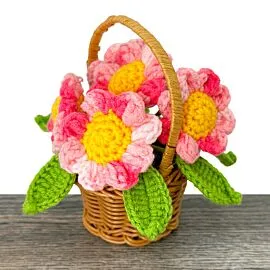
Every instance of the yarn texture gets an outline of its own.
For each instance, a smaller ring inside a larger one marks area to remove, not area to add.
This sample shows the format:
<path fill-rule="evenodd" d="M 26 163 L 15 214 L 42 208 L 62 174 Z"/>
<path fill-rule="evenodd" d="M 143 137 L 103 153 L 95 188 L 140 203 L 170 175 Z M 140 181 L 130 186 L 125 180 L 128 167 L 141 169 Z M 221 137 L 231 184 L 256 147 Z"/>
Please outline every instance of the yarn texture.
<path fill-rule="evenodd" d="M 44 130 L 42 131 L 46 132 L 48 131 L 47 124 L 48 126 L 48 122 L 50 118 L 50 114 L 46 116 L 38 115 L 35 117 L 35 122 L 37 123 L 41 130 Z"/>
<path fill-rule="evenodd" d="M 180 134 L 176 150 L 181 159 L 190 164 L 194 163 L 200 157 L 200 150 L 207 152 L 216 156 L 220 155 L 226 150 L 227 142 L 227 136 L 233 131 L 235 124 L 235 119 L 233 113 L 228 107 L 230 100 L 230 94 L 226 86 L 220 84 L 220 79 L 212 70 L 204 68 L 197 72 L 191 69 L 180 68 L 177 72 L 179 82 L 182 92 L 182 98 L 184 102 L 184 121 L 182 130 Z M 163 129 L 159 140 L 162 144 L 166 144 L 168 139 L 171 114 L 171 104 L 169 91 L 163 91 L 158 100 L 158 104 L 162 117 Z"/>
<path fill-rule="evenodd" d="M 226 166 L 230 166 L 236 163 L 237 159 L 236 155 L 231 151 L 230 152 L 221 154 L 222 155 L 217 156 L 217 157 L 222 164 Z"/>
<path fill-rule="evenodd" d="M 36 214 L 58 204 L 68 193 L 75 182 L 76 176 L 68 173 L 60 167 L 59 162 L 57 156 L 53 156 L 49 162 L 41 169 L 32 182 L 29 187 L 23 206 L 23 212 L 26 214 Z"/>
<path fill-rule="evenodd" d="M 117 95 L 128 91 L 137 92 L 142 97 L 147 107 L 151 107 L 157 104 L 158 99 L 162 92 L 166 90 L 165 78 L 161 68 L 157 60 L 147 45 L 140 39 L 132 40 L 126 43 L 112 45 L 106 52 L 104 57 L 104 61 L 97 60 L 91 63 L 88 68 L 88 79 L 91 89 L 102 89 L 107 90 Z"/>
<path fill-rule="evenodd" d="M 167 187 L 163 178 L 160 174 L 155 168 L 151 166 L 145 173 L 140 174 L 140 179 L 137 185 L 131 189 L 123 192 L 123 195 L 125 207 L 128 217 L 132 225 L 138 230 L 140 234 L 146 237 L 151 240 L 155 240 L 166 228 L 171 218 L 173 209 L 172 208 L 172 201 Z"/>
<path fill-rule="evenodd" d="M 28 214 L 36 214 L 56 205 L 63 200 L 75 183 L 82 193 L 83 203 L 83 224 L 88 231 L 111 243 L 126 244 L 133 246 L 142 246 L 167 236 L 178 227 L 183 195 L 188 178 L 211 202 L 224 205 L 240 204 L 242 199 L 241 194 L 235 191 L 222 174 L 199 154 L 204 151 L 216 156 L 219 161 L 226 166 L 231 166 L 237 161 L 234 152 L 225 153 L 228 137 L 235 127 L 235 117 L 228 107 L 230 100 L 229 88 L 221 84 L 220 79 L 211 69 L 204 68 L 197 71 L 187 68 L 181 68 L 175 71 L 171 63 L 172 59 L 161 46 L 158 40 L 137 22 L 125 16 L 110 16 L 107 20 L 100 24 L 91 38 L 87 63 L 87 77 L 89 87 L 84 95 L 82 84 L 82 78 L 72 73 L 66 74 L 61 83 L 59 93 L 51 107 L 51 113 L 46 116 L 39 115 L 34 119 L 41 129 L 51 133 L 52 150 L 55 155 L 41 169 L 30 184 L 23 206 L 23 213 Z M 113 44 L 106 52 L 103 60 L 98 60 L 99 44 L 104 33 L 116 23 L 121 23 L 131 29 L 141 38 L 122 43 Z"/>
<path fill-rule="evenodd" d="M 157 139 L 161 132 L 161 122 L 157 116 L 145 113 L 145 106 L 141 96 L 133 92 L 124 93 L 117 95 L 105 90 L 97 89 L 93 89 L 86 94 L 84 101 L 81 106 L 83 112 L 73 112 L 66 116 L 61 111 L 54 127 L 53 134 L 54 138 L 53 143 L 53 147 L 59 156 L 61 167 L 71 173 L 78 174 L 78 181 L 85 189 L 95 191 L 102 190 L 106 184 L 120 190 L 125 190 L 130 188 L 138 182 L 139 173 L 145 172 L 153 162 L 154 158 L 153 150 L 151 146 Z"/>
<path fill-rule="evenodd" d="M 70 73 L 65 75 L 61 85 L 60 91 L 60 95 L 56 98 L 52 106 L 51 111 L 50 118 L 47 124 L 47 127 L 48 131 L 53 131 L 54 126 L 60 113 L 62 112 L 64 116 L 76 111 L 80 111 L 80 106 L 83 101 L 84 98 L 83 93 L 83 89 L 81 84 L 83 80 L 82 78 L 75 75 L 75 74 Z"/>
<path fill-rule="evenodd" d="M 208 161 L 201 157 L 197 159 L 197 161 L 193 164 L 188 164 L 186 163 L 178 157 L 176 157 L 176 163 L 178 167 L 181 171 L 187 178 L 187 179 L 193 183 L 195 187 L 199 189 L 206 198 L 217 204 L 226 205 L 231 205 L 235 204 L 237 205 L 241 203 L 242 198 L 241 194 L 235 191 L 229 184 L 227 180 L 216 168 L 211 165 Z"/>

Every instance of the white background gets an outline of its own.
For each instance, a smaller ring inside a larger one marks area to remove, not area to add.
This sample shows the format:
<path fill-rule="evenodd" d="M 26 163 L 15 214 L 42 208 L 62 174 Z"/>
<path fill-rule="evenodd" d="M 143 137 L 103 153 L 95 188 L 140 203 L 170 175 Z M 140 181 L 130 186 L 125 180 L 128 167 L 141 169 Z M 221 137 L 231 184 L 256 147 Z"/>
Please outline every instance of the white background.
<path fill-rule="evenodd" d="M 229 138 L 228 150 L 232 150 L 238 155 L 238 161 L 235 166 L 228 168 L 223 167 L 212 157 L 207 156 L 228 178 L 233 187 L 243 193 L 270 193 L 269 127 L 270 123 L 270 40 L 270 14 L 269 1 L 214 1 L 169 1 L 129 1 L 125 0 L 71 1 L 9 1 L 0 1 L 0 121 L 1 125 L 0 140 L 0 166 L 1 172 L 0 193 L 25 193 L 30 182 L 37 171 L 52 155 L 49 135 L 40 131 L 32 119 L 37 114 L 47 114 L 58 92 L 63 75 L 68 72 L 73 72 L 85 78 L 88 43 L 91 35 L 98 24 L 113 14 L 124 14 L 135 19 L 156 35 L 167 51 L 173 55 L 175 67 L 190 67 L 196 69 L 203 67 L 210 67 L 219 75 L 223 83 L 229 87 L 232 97 L 231 107 L 237 119 L 237 125 L 234 132 Z M 114 26 L 105 36 L 102 42 L 101 56 L 111 43 L 124 42 L 136 36 L 131 31 L 119 26 Z M 198 193 L 190 183 L 186 193 Z M 79 192 L 75 186 L 71 192 Z M 86 88 L 88 83 L 84 82 Z"/>

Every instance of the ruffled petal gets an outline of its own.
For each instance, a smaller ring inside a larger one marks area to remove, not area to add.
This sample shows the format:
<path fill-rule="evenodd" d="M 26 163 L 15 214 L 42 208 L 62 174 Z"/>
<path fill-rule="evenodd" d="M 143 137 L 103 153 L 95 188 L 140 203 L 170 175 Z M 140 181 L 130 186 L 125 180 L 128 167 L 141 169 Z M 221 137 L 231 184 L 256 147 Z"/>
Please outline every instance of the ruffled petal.
<path fill-rule="evenodd" d="M 216 156 L 221 154 L 222 153 L 226 150 L 227 142 L 227 136 L 224 132 L 220 132 L 218 129 L 214 129 L 211 134 L 206 137 L 199 140 L 198 143 L 200 149 Z"/>
<path fill-rule="evenodd" d="M 54 125 L 53 118 L 52 120 L 51 116 L 47 124 L 47 128 L 49 132 L 52 132 Z"/>
<path fill-rule="evenodd" d="M 197 90 L 198 90 L 202 89 L 203 85 L 207 79 L 207 75 L 203 73 L 201 74 L 200 74 L 192 69 L 188 68 L 180 68 L 176 71 L 177 75 L 181 91 L 181 93 L 183 101 L 186 101 L 190 94 L 191 93 Z"/>
<path fill-rule="evenodd" d="M 63 125 L 62 125 L 64 117 L 64 112 L 60 112 L 57 117 L 55 122 L 54 125 L 52 133 L 52 149 L 54 153 L 58 153 L 60 151 L 61 147 L 66 140 L 66 137 L 64 136 L 63 129 Z"/>
<path fill-rule="evenodd" d="M 220 112 L 221 111 L 222 111 L 229 105 L 231 98 L 229 91 L 227 87 L 223 85 L 220 85 L 219 88 L 219 93 L 215 96 L 212 97 L 216 105 Z"/>
<path fill-rule="evenodd" d="M 170 94 L 168 90 L 166 90 L 162 92 L 158 100 L 158 106 L 161 113 L 165 118 L 171 118 L 171 109 Z"/>
<path fill-rule="evenodd" d="M 89 65 L 88 70 L 87 76 L 89 84 L 91 85 L 92 90 L 95 86 L 96 88 L 97 89 L 108 89 L 108 84 L 110 79 L 115 72 L 119 69 L 119 65 L 115 63 L 108 63 L 101 61 L 98 60 L 93 62 Z"/>
<path fill-rule="evenodd" d="M 79 159 L 85 155 L 85 150 L 82 144 L 78 140 L 73 138 L 69 138 L 68 141 L 67 141 L 63 144 L 59 153 L 59 161 L 62 168 L 71 173 L 74 173 L 73 169 L 74 165 L 78 162 Z"/>
<path fill-rule="evenodd" d="M 63 128 L 63 133 L 66 138 L 73 137 L 77 138 L 78 139 L 82 138 L 83 135 L 86 130 L 87 123 L 89 122 L 88 119 L 87 115 L 86 113 L 78 112 L 74 112 L 67 115 L 63 120 L 63 124 L 62 122 Z"/>
<path fill-rule="evenodd" d="M 210 69 L 206 68 L 201 68 L 198 73 L 201 74 L 207 75 L 207 79 L 204 84 L 203 86 L 204 88 L 204 92 L 210 96 L 214 96 L 218 94 L 220 89 L 219 87 L 220 85 L 220 80 L 218 76 Z"/>
<path fill-rule="evenodd" d="M 147 115 L 147 117 L 144 123 L 140 126 L 133 129 L 132 134 L 132 141 L 136 141 L 143 142 L 147 144 L 151 144 L 155 142 L 160 134 L 161 134 L 162 128 L 162 124 L 158 117 L 154 115 Z"/>
<path fill-rule="evenodd" d="M 146 45 L 143 48 L 142 52 L 142 56 L 141 58 L 142 62 L 146 65 L 144 66 L 147 67 L 153 65 L 158 64 L 158 61 L 152 52 L 150 48 Z"/>
<path fill-rule="evenodd" d="M 106 183 L 106 178 L 109 177 L 109 176 L 107 168 L 100 165 L 93 161 L 85 160 L 84 156 L 83 158 L 81 158 L 80 162 L 74 166 L 73 170 L 77 171 L 78 175 L 78 182 L 82 185 L 84 189 L 94 191 L 98 191 L 103 189 Z"/>
<path fill-rule="evenodd" d="M 130 127 L 134 127 L 139 126 L 144 122 L 147 116 L 145 112 L 145 105 L 141 97 L 136 93 L 130 92 L 126 92 L 115 98 L 121 100 L 125 99 L 126 105 L 123 111 L 122 115 L 122 119 L 125 124 Z"/>
<path fill-rule="evenodd" d="M 123 162 L 130 165 L 134 170 L 141 172 L 145 172 L 152 163 L 154 159 L 153 148 L 150 146 L 144 143 L 140 142 L 132 142 L 127 148 L 126 152 L 123 154 L 122 159 Z"/>
<path fill-rule="evenodd" d="M 64 112 L 64 114 L 65 116 L 73 112 L 75 112 L 79 110 L 78 101 L 75 99 L 66 98 L 62 98 L 60 104 L 59 103 L 59 107 L 58 111 L 60 112 Z"/>
<path fill-rule="evenodd" d="M 120 161 L 116 162 L 112 162 L 107 164 L 106 167 L 108 174 L 106 178 L 106 184 L 113 187 L 114 188 L 120 190 L 125 190 L 129 189 L 135 185 L 138 181 L 138 171 L 134 170 L 131 166 Z"/>
<path fill-rule="evenodd" d="M 83 80 L 82 78 L 75 75 L 75 74 L 70 73 L 66 75 L 65 76 L 60 89 L 60 96 L 63 98 L 71 99 L 76 100 L 83 94 L 83 89 L 81 83 Z"/>
<path fill-rule="evenodd" d="M 91 119 L 93 115 L 97 112 L 101 111 L 105 114 L 107 114 L 110 108 L 112 108 L 113 101 L 114 99 L 113 95 L 109 92 L 104 90 L 99 89 L 95 89 L 93 90 L 88 92 L 85 97 L 84 101 L 81 106 L 81 107 L 88 115 L 90 119 Z"/>
<path fill-rule="evenodd" d="M 235 126 L 235 118 L 232 111 L 230 109 L 226 108 L 225 110 L 218 112 L 218 117 L 216 125 L 216 129 L 217 129 L 221 132 L 223 132 L 227 134 L 228 135 L 232 132 Z"/>
<path fill-rule="evenodd" d="M 139 39 L 136 39 L 132 40 L 128 41 L 130 42 L 119 44 L 115 44 L 110 47 L 109 48 L 105 54 L 104 59 L 106 62 L 111 63 L 115 63 L 121 66 L 132 62 L 136 60 L 140 60 L 142 55 L 142 48 L 144 47 L 144 43 L 143 40 Z"/>
<path fill-rule="evenodd" d="M 163 78 L 164 80 L 164 74 L 160 65 L 158 61 L 152 52 L 150 48 L 146 45 L 145 45 L 142 52 L 142 61 L 145 65 L 145 70 L 144 74 L 147 79 L 150 80 L 159 78 Z M 172 59 L 170 55 L 169 54 L 168 57 L 171 61 Z"/>
<path fill-rule="evenodd" d="M 182 159 L 186 162 L 190 164 L 192 164 L 199 158 L 200 154 L 200 151 L 197 142 L 190 136 L 188 134 L 182 133 L 177 144 L 176 151 L 177 153 L 180 157 Z"/>
<path fill-rule="evenodd" d="M 170 131 L 171 121 L 167 118 L 162 118 L 160 119 L 162 123 L 162 131 L 158 139 L 162 144 L 167 144 L 169 136 Z"/>
<path fill-rule="evenodd" d="M 143 99 L 146 105 L 146 106 L 151 107 L 157 105 L 158 99 L 162 91 L 164 91 L 166 88 L 166 84 L 164 79 L 162 78 L 155 78 L 151 80 L 146 80 L 140 87 L 137 92 Z"/>

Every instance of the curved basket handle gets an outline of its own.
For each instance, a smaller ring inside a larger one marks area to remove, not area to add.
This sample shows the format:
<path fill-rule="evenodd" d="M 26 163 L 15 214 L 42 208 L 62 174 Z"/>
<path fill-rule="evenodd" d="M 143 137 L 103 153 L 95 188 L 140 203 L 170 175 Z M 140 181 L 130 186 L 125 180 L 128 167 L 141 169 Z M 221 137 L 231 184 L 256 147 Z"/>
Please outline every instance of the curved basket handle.
<path fill-rule="evenodd" d="M 149 32 L 142 26 L 137 22 L 125 16 L 119 15 L 121 16 L 111 16 L 107 18 L 107 20 L 100 24 L 94 32 L 90 42 L 89 49 L 88 59 L 87 64 L 88 66 L 94 61 L 98 59 L 98 52 L 100 49 L 99 44 L 103 34 L 105 32 L 112 26 L 116 23 L 120 23 L 126 26 L 136 33 L 149 47 L 159 62 L 164 74 L 167 84 L 168 88 L 170 92 L 172 112 L 171 117 L 171 125 L 169 137 L 168 142 L 165 149 L 159 169 L 163 177 L 167 177 L 170 173 L 173 167 L 172 164 L 175 152 L 175 148 L 177 143 L 182 125 L 183 119 L 183 104 L 181 96 L 181 91 L 179 85 L 178 79 L 170 60 L 167 54 L 157 39 Z"/>

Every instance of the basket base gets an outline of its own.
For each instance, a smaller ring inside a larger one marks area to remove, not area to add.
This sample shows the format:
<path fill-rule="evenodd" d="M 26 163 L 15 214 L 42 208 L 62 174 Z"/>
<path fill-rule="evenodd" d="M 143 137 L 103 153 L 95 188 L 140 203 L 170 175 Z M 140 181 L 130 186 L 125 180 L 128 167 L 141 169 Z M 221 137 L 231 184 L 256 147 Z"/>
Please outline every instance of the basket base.
<path fill-rule="evenodd" d="M 85 218 L 83 217 L 82 221 L 85 228 L 88 232 L 100 238 L 109 243 L 113 244 L 122 245 L 126 245 L 124 244 L 134 247 L 142 247 L 154 242 L 156 242 L 168 236 L 173 230 L 167 230 L 159 236 L 156 240 L 152 241 L 150 241 L 147 239 L 137 235 L 132 237 L 133 236 L 124 236 L 120 239 L 115 240 L 115 239 L 114 235 L 113 237 L 107 234 L 102 231 L 100 232 L 97 228 L 96 229 L 94 224 L 89 224 Z M 178 229 L 176 227 L 174 230 Z"/>
<path fill-rule="evenodd" d="M 170 194 L 172 198 L 173 214 L 171 219 L 166 229 L 156 240 L 152 241 L 140 235 L 136 229 L 132 226 L 127 217 L 124 205 L 122 192 L 106 186 L 105 189 L 98 192 L 94 192 L 86 190 L 78 183 L 77 184 L 81 191 L 83 202 L 83 217 L 82 219 L 84 227 L 92 234 L 101 238 L 107 242 L 114 244 L 126 244 L 135 247 L 141 247 L 157 241 L 167 236 L 178 227 L 181 210 L 182 197 L 186 186 L 186 179 L 178 170 L 174 170 L 168 178 L 166 182 L 170 191 Z"/>

